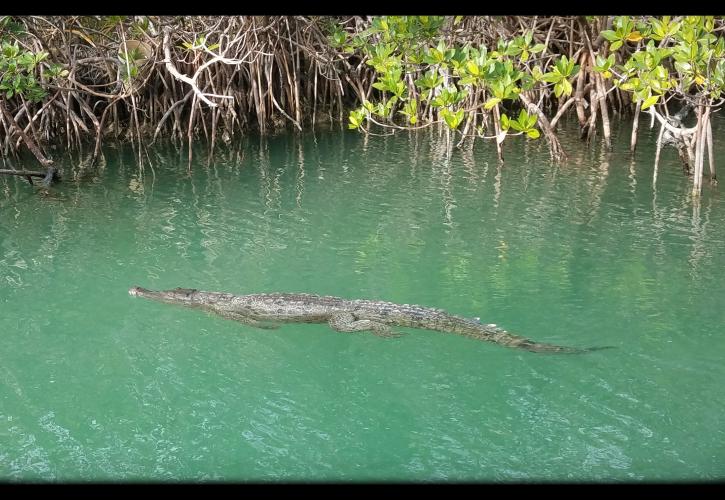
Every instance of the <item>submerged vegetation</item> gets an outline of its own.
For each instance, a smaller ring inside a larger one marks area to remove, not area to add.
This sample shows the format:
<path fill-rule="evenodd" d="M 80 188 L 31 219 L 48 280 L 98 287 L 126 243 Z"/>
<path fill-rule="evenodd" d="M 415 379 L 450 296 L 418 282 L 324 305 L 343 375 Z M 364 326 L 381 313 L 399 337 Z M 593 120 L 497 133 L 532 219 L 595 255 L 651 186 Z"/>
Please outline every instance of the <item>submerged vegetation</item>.
<path fill-rule="evenodd" d="M 654 174 L 662 145 L 676 145 L 686 173 L 693 176 L 693 195 L 700 194 L 707 155 L 710 181 L 716 182 L 711 117 L 722 104 L 725 79 L 724 19 L 705 16 L 653 17 L 608 16 L 582 17 L 387 16 L 342 18 L 289 16 L 221 17 L 68 17 L 0 17 L 0 149 L 3 159 L 16 156 L 24 143 L 46 171 L 2 169 L 0 173 L 43 177 L 47 184 L 56 176 L 49 148 L 58 144 L 69 150 L 91 149 L 90 163 L 97 161 L 104 138 L 130 141 L 142 164 L 147 146 L 162 136 L 181 146 L 201 139 L 212 153 L 219 142 L 230 143 L 253 127 L 263 134 L 289 125 L 299 129 L 324 121 L 348 123 L 349 128 L 372 134 L 439 126 L 454 147 L 480 139 L 494 139 L 501 162 L 507 137 L 519 134 L 536 141 L 543 134 L 554 161 L 565 161 L 567 156 L 557 136 L 557 124 L 568 113 L 576 115 L 582 139 L 591 143 L 600 132 L 606 148 L 610 147 L 611 119 L 632 116 L 631 150 L 636 148 L 640 115 L 645 113 L 660 126 Z"/>

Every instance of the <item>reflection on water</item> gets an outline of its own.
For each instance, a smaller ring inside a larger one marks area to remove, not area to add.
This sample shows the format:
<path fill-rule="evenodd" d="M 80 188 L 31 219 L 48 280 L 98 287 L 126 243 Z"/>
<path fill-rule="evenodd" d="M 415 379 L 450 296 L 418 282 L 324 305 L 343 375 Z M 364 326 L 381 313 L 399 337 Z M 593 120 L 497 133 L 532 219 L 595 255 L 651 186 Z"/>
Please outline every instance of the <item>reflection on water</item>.
<path fill-rule="evenodd" d="M 421 480 L 608 480 L 722 478 L 725 459 L 721 388 L 725 281 L 725 220 L 718 190 L 707 186 L 696 204 L 673 151 L 663 151 L 655 184 L 653 177 L 654 138 L 641 138 L 636 157 L 628 154 L 629 131 L 624 127 L 613 136 L 614 150 L 582 145 L 573 132 L 563 144 L 571 159 L 564 165 L 550 165 L 545 143 L 523 140 L 506 141 L 505 164 L 498 163 L 494 145 L 477 142 L 452 150 L 436 132 L 369 138 L 345 131 L 248 139 L 209 158 L 205 145 L 195 149 L 191 174 L 187 169 L 188 150 L 160 146 L 138 155 L 123 147 L 105 148 L 97 169 L 88 168 L 87 153 L 69 162 L 64 181 L 44 197 L 18 179 L 0 178 L 0 479 L 151 479 L 238 480 L 242 479 Z M 399 340 L 335 333 L 324 325 L 291 325 L 265 332 L 200 312 L 134 299 L 126 294 L 132 284 L 156 288 L 187 286 L 234 292 L 294 291 L 417 303 L 492 322 L 536 340 L 569 345 L 616 345 L 616 350 L 575 357 L 537 356 L 441 333 L 409 330 Z"/>

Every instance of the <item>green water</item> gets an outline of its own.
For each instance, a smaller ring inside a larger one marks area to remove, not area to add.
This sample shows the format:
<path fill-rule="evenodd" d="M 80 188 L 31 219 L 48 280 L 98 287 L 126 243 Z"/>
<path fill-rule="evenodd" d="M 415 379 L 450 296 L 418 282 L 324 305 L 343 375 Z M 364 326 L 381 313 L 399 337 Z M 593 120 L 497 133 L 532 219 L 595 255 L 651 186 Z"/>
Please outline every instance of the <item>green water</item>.
<path fill-rule="evenodd" d="M 186 153 L 163 148 L 151 150 L 141 171 L 129 149 L 108 147 L 99 172 L 66 171 L 66 181 L 45 197 L 18 179 L 0 178 L 0 480 L 184 480 L 335 480 L 576 481 L 693 480 L 725 478 L 725 209 L 720 191 L 706 186 L 699 206 L 690 202 L 690 182 L 682 175 L 673 151 L 664 152 L 657 181 L 653 186 L 651 132 L 646 131 L 634 161 L 627 153 L 627 127 L 615 135 L 615 152 L 607 156 L 599 146 L 587 149 L 574 138 L 564 144 L 571 157 L 567 165 L 551 166 L 544 142 L 507 141 L 506 164 L 501 168 L 489 143 L 447 153 L 435 136 L 424 134 L 365 139 L 353 132 L 332 132 L 249 140 L 211 162 L 197 149 L 191 177 L 186 174 Z M 128 296 L 133 284 L 159 290 L 178 286 L 234 292 L 294 291 L 422 304 L 491 322 L 534 340 L 574 346 L 614 345 L 615 349 L 583 355 L 539 355 L 437 332 L 409 330 L 399 339 L 334 332 L 325 325 L 286 325 L 278 330 L 260 330 L 199 312 Z"/>

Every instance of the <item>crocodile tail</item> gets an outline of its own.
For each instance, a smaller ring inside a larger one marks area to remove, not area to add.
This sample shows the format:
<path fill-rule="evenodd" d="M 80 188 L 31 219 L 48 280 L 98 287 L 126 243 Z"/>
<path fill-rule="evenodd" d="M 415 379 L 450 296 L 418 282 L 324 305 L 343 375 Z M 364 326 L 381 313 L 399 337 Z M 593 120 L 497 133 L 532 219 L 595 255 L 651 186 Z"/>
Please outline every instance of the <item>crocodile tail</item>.
<path fill-rule="evenodd" d="M 617 347 L 615 346 L 594 346 L 596 347 L 584 348 L 583 351 L 586 352 L 591 352 L 595 351 L 611 349 L 615 349 Z"/>
<path fill-rule="evenodd" d="M 537 353 L 549 353 L 572 354 L 582 354 L 590 352 L 615 348 L 615 346 L 599 346 L 582 348 L 561 346 L 550 344 L 533 343 L 526 345 L 524 344 L 516 346 Z"/>
<path fill-rule="evenodd" d="M 594 351 L 614 348 L 614 346 L 602 346 L 583 348 L 571 347 L 545 343 L 541 343 L 512 333 L 500 328 L 493 324 L 483 324 L 464 318 L 453 317 L 456 321 L 451 321 L 451 316 L 448 321 L 452 323 L 447 330 L 470 337 L 486 341 L 493 342 L 506 347 L 522 349 L 532 352 L 539 353 L 580 354 Z M 439 327 L 435 329 L 447 331 Z"/>

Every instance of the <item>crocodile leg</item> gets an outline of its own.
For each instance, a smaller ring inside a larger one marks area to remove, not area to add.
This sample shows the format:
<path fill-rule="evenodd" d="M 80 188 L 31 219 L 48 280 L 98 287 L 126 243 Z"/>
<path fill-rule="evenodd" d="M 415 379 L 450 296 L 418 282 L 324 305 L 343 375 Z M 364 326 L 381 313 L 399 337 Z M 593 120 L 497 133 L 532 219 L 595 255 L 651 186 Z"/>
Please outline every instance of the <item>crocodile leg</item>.
<path fill-rule="evenodd" d="M 331 316 L 327 324 L 333 329 L 339 332 L 355 332 L 370 331 L 376 335 L 382 337 L 398 337 L 402 335 L 393 331 L 390 327 L 382 323 L 369 320 L 356 320 L 354 315 L 350 313 L 339 313 Z"/>

